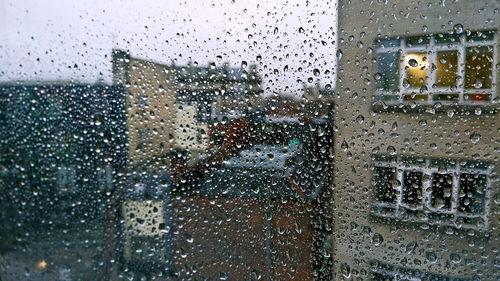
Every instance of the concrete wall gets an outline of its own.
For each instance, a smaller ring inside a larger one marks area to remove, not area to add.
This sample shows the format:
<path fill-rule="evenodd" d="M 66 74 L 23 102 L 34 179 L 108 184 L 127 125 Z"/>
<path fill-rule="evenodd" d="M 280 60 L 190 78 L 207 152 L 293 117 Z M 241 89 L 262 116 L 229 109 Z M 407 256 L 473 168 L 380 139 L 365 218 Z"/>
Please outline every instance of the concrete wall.
<path fill-rule="evenodd" d="M 492 169 L 489 207 L 489 227 L 483 231 L 473 231 L 411 223 L 403 224 L 396 221 L 378 222 L 371 218 L 370 211 L 373 203 L 372 180 L 372 155 L 388 153 L 394 148 L 397 155 L 406 155 L 452 159 L 478 159 L 497 163 L 499 153 L 499 117 L 497 113 L 488 113 L 484 110 L 479 114 L 462 112 L 460 104 L 436 113 L 407 113 L 400 111 L 377 112 L 372 109 L 372 97 L 375 92 L 374 40 L 381 37 L 409 36 L 453 31 L 454 24 L 462 24 L 465 30 L 498 29 L 499 22 L 497 1 L 408 1 L 341 1 L 339 5 L 339 49 L 342 54 L 338 67 L 338 80 L 335 101 L 335 125 L 337 129 L 335 141 L 334 181 L 335 215 L 334 270 L 337 274 L 336 279 L 351 278 L 369 279 L 370 262 L 376 260 L 386 263 L 448 276 L 470 278 L 475 275 L 488 280 L 498 274 L 498 261 L 493 261 L 498 254 L 500 209 L 498 199 L 500 190 L 497 177 L 498 167 Z M 417 242 L 418 247 L 409 255 L 405 247 L 411 242 Z M 475 132 L 481 135 L 481 141 L 472 144 L 470 137 Z M 459 254 L 462 260 L 455 264 L 449 259 L 452 253 Z M 383 243 L 373 243 L 372 239 L 378 232 L 383 238 Z M 430 261 L 427 256 L 432 252 L 436 254 L 437 261 Z M 397 129 L 393 131 L 394 123 Z"/>
<path fill-rule="evenodd" d="M 127 127 L 129 135 L 129 160 L 131 165 L 136 165 L 146 161 L 154 166 L 158 165 L 170 150 L 174 135 L 174 120 L 176 109 L 174 104 L 176 100 L 176 94 L 175 73 L 167 66 L 139 59 L 130 58 L 129 83 L 127 101 L 128 122 Z"/>

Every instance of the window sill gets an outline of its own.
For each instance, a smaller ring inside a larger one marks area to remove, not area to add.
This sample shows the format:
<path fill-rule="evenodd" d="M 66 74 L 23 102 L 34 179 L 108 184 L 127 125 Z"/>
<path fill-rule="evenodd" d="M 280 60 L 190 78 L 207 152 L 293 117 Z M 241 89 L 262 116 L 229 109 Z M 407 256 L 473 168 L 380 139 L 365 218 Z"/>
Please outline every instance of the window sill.
<path fill-rule="evenodd" d="M 456 234 L 472 235 L 486 239 L 491 236 L 491 234 L 487 227 L 479 227 L 465 224 L 460 227 L 458 227 L 452 223 L 446 222 L 441 223 L 434 220 L 427 219 L 405 218 L 389 214 L 382 214 L 371 209 L 369 220 L 376 223 L 386 224 L 392 226 L 404 227 L 413 228 L 417 228 L 420 230 L 438 231 L 450 235 L 458 235 Z"/>
<path fill-rule="evenodd" d="M 499 106 L 497 103 L 481 104 L 417 104 L 419 103 L 410 104 L 406 103 L 390 104 L 389 105 L 378 102 L 371 105 L 371 109 L 373 112 L 380 113 L 418 113 L 441 114 L 449 114 L 453 111 L 453 115 L 496 115 L 499 111 Z"/>

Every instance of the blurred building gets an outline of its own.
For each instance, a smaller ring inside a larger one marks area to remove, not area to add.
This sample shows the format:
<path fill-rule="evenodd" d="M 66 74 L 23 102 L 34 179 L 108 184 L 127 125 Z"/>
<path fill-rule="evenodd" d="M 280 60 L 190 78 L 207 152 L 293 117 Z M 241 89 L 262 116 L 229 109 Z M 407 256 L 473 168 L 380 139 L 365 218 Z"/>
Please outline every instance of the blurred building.
<path fill-rule="evenodd" d="M 150 167 L 159 167 L 168 165 L 168 157 L 173 149 L 197 151 L 206 149 L 209 143 L 207 125 L 216 119 L 241 117 L 252 106 L 259 103 L 261 92 L 261 80 L 256 71 L 255 66 L 250 66 L 248 71 L 242 68 L 217 67 L 213 63 L 204 68 L 196 65 L 179 66 L 162 64 L 132 57 L 126 52 L 119 50 L 113 50 L 113 67 L 114 83 L 124 85 L 127 93 L 127 126 L 129 141 L 129 163 L 133 166 L 142 165 Z"/>
<path fill-rule="evenodd" d="M 339 50 L 343 57 L 339 59 L 335 119 L 336 130 L 334 166 L 335 206 L 334 268 L 337 279 L 374 280 L 497 280 L 500 275 L 499 265 L 500 189 L 498 181 L 498 75 L 498 3 L 494 1 L 481 1 L 481 7 L 470 1 L 453 2 L 447 1 L 424 2 L 406 1 L 339 1 Z"/>
<path fill-rule="evenodd" d="M 95 220 L 99 211 L 96 205 L 100 191 L 113 189 L 114 172 L 124 170 L 126 163 L 126 150 L 125 117 L 123 87 L 100 84 L 83 84 L 63 82 L 24 82 L 22 83 L 5 83 L 0 86 L 0 125 L 3 137 L 0 143 L 0 163 L 13 177 L 9 179 L 2 177 L 2 181 L 9 184 L 2 185 L 2 202 L 13 205 L 3 209 L 18 210 L 25 220 L 52 220 L 53 223 L 84 220 Z M 49 205 L 50 200 L 59 202 L 56 207 Z M 4 219 L 7 226 L 10 220 Z M 31 203 L 21 205 L 22 201 Z"/>
<path fill-rule="evenodd" d="M 325 120 L 332 117 L 333 109 L 333 90 L 324 88 L 317 85 L 309 87 L 304 86 L 302 93 L 302 97 L 298 97 L 275 94 L 269 96 L 263 101 L 265 110 L 268 118 L 272 120 L 287 120 L 286 117 L 290 121 L 306 120 L 323 119 Z"/>
<path fill-rule="evenodd" d="M 304 118 L 310 118 L 308 119 L 319 118 L 330 118 L 333 114 L 333 109 L 334 93 L 332 89 L 325 88 L 318 85 L 308 87 L 304 86 L 302 99 L 303 105 Z"/>

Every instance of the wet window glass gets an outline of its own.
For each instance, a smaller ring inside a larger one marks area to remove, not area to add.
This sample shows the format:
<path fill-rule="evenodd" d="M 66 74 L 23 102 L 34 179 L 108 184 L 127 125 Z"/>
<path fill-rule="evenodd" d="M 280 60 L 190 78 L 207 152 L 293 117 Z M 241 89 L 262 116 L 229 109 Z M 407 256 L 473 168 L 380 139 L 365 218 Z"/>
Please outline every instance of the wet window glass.
<path fill-rule="evenodd" d="M 277 1 L 205 0 L 136 1 L 126 0 L 50 0 L 28 1 L 0 0 L 0 280 L 142 280 L 349 280 L 436 281 L 498 280 L 500 273 L 500 151 L 498 31 L 500 27 L 498 1 L 406 0 L 299 0 Z"/>

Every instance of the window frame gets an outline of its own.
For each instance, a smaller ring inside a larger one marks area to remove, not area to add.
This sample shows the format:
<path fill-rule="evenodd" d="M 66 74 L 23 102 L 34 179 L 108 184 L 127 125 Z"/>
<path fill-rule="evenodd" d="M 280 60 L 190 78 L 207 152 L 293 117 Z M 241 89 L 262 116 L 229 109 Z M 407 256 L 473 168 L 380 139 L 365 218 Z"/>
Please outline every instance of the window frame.
<path fill-rule="evenodd" d="M 377 260 L 371 260 L 370 262 L 372 267 L 370 271 L 371 273 L 370 280 L 374 280 L 374 274 L 378 274 L 383 276 L 385 278 L 390 277 L 394 281 L 406 280 L 409 281 L 433 280 L 438 281 L 461 281 L 472 280 L 452 277 L 420 270 L 403 266 L 398 265 L 390 264 Z"/>
<path fill-rule="evenodd" d="M 372 190 L 374 190 L 372 214 L 378 217 L 396 218 L 405 221 L 418 221 L 446 226 L 452 226 L 457 228 L 488 229 L 489 204 L 490 199 L 492 167 L 489 164 L 485 169 L 479 168 L 470 168 L 465 164 L 460 164 L 463 162 L 467 163 L 468 160 L 454 160 L 452 165 L 448 164 L 445 168 L 437 166 L 433 161 L 449 161 L 446 159 L 424 158 L 422 162 L 417 164 L 407 163 L 408 157 L 398 156 L 391 159 L 375 159 L 372 163 L 373 167 L 391 168 L 395 170 L 398 187 L 393 189 L 396 191 L 396 203 L 379 202 L 375 193 L 380 188 L 376 186 L 376 175 L 375 168 L 373 171 Z M 460 178 L 462 174 L 484 175 L 486 179 L 484 189 L 484 209 L 479 212 L 473 213 L 459 212 L 459 206 Z M 432 205 L 432 188 L 433 174 L 451 174 L 453 178 L 451 201 L 451 209 L 434 208 Z M 403 202 L 403 192 L 404 180 L 403 176 L 406 171 L 423 172 L 422 185 L 422 204 L 416 208 L 412 208 L 407 204 Z M 479 226 L 474 224 L 463 223 L 461 224 L 457 223 L 461 218 L 472 219 L 480 219 L 485 223 Z M 409 211 L 416 211 L 425 213 L 425 218 L 407 218 L 403 215 Z M 446 215 L 453 217 L 447 220 L 439 219 L 433 223 L 428 217 L 435 215 Z M 482 161 L 472 161 L 479 162 L 484 165 L 490 163 Z M 381 207 L 385 212 L 377 212 Z M 424 180 L 426 176 L 430 180 Z"/>
<path fill-rule="evenodd" d="M 397 90 L 383 89 L 376 86 L 375 97 L 375 102 L 382 101 L 387 105 L 402 104 L 407 104 L 414 102 L 425 105 L 431 105 L 436 103 L 449 104 L 472 105 L 485 105 L 492 104 L 496 96 L 496 89 L 497 73 L 494 66 L 498 64 L 497 51 L 497 46 L 498 34 L 496 30 L 472 31 L 474 32 L 492 32 L 494 37 L 490 40 L 485 40 L 468 42 L 466 32 L 459 35 L 459 40 L 455 42 L 441 43 L 436 43 L 436 38 L 439 34 L 421 35 L 429 38 L 429 43 L 415 46 L 407 47 L 407 39 L 416 37 L 415 36 L 399 37 L 395 38 L 377 39 L 375 45 L 375 55 L 382 54 L 398 54 L 397 76 L 399 80 L 397 84 L 399 85 Z M 467 48 L 471 47 L 491 47 L 493 53 L 491 89 L 465 89 L 466 55 Z M 405 100 L 405 96 L 410 95 L 419 95 L 420 88 L 405 87 L 403 86 L 406 75 L 406 56 L 411 53 L 426 53 L 428 62 L 425 86 L 427 87 L 427 91 L 423 94 L 428 96 L 426 101 L 415 99 Z M 457 51 L 457 75 L 462 78 L 459 80 L 455 91 L 451 91 L 450 87 L 431 87 L 436 83 L 437 69 L 433 70 L 431 66 L 433 63 L 437 63 L 437 53 L 442 51 Z M 490 96 L 488 100 L 483 101 L 473 100 L 466 100 L 464 97 L 471 94 L 477 94 L 479 90 L 481 95 Z M 445 94 L 459 94 L 459 101 L 452 100 L 448 101 L 435 99 L 435 96 Z M 399 46 L 378 47 L 377 43 L 392 40 L 399 40 Z M 398 97 L 394 100 L 384 99 L 385 96 Z M 375 61 L 375 69 L 378 73 L 378 65 Z"/>

